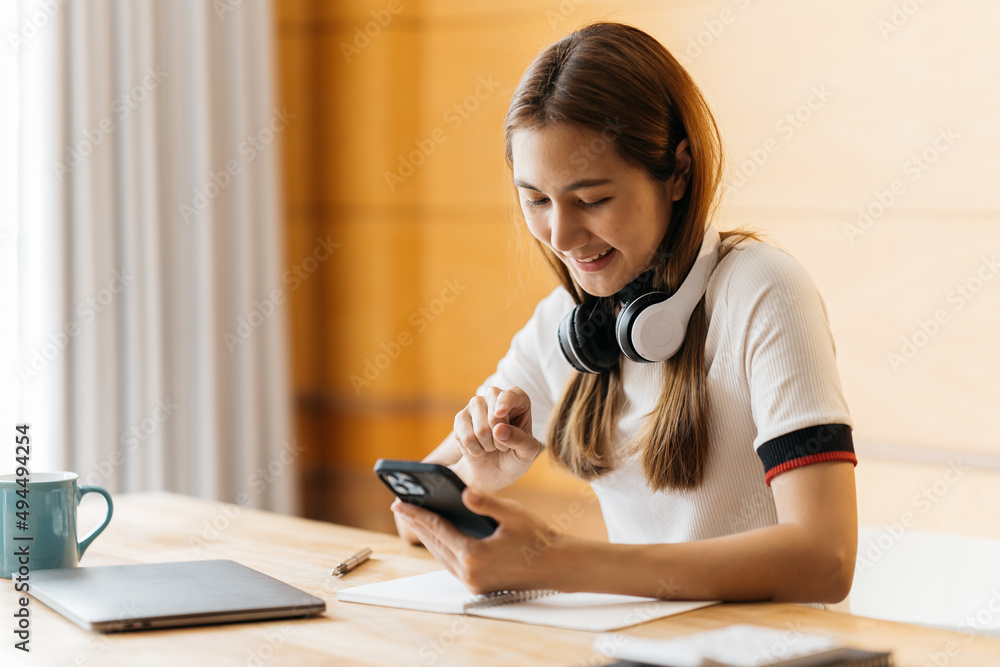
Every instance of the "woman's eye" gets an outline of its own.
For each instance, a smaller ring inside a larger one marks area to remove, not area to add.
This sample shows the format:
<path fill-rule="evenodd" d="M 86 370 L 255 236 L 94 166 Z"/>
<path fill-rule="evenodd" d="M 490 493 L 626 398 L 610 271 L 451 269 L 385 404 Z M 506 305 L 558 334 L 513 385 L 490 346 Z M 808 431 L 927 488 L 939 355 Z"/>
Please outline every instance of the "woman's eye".
<path fill-rule="evenodd" d="M 585 202 L 580 200 L 579 204 L 584 208 L 591 209 L 599 207 L 611 200 L 611 196 L 594 202 Z M 524 205 L 529 208 L 542 206 L 548 202 L 548 198 L 543 198 L 535 200 L 528 199 L 524 200 Z"/>

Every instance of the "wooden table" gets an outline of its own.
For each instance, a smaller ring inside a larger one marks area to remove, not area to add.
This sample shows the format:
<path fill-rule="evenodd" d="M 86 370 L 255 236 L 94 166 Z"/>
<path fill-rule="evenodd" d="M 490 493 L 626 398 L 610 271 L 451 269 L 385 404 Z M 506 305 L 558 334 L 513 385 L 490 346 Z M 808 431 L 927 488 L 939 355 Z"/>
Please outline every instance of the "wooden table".
<path fill-rule="evenodd" d="M 82 566 L 226 558 L 244 564 L 323 598 L 329 605 L 324 615 L 310 619 L 261 622 L 104 635 L 82 630 L 36 600 L 31 599 L 31 654 L 13 650 L 13 613 L 18 597 L 9 581 L 0 583 L 5 593 L 0 597 L 1 665 L 76 667 L 236 666 L 405 665 L 601 665 L 609 662 L 591 651 L 595 634 L 472 617 L 427 613 L 337 602 L 337 589 L 441 569 L 423 548 L 406 546 L 393 536 L 165 493 L 117 495 L 114 517 L 107 531 L 94 542 L 82 561 Z M 628 628 L 628 634 L 662 638 L 739 623 L 754 623 L 795 632 L 831 635 L 858 647 L 894 651 L 897 666 L 1000 665 L 1000 640 L 859 617 L 788 604 L 756 603 L 718 605 Z M 365 545 L 375 550 L 372 559 L 342 579 L 330 578 L 330 567 Z"/>

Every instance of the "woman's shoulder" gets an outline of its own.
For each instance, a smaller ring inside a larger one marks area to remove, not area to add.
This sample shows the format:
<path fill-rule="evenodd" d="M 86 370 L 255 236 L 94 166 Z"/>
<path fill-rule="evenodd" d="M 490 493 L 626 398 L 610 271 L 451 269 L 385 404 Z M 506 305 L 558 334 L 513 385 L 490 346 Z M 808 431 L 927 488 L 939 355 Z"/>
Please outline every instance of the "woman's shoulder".
<path fill-rule="evenodd" d="M 732 246 L 720 261 L 712 277 L 717 297 L 737 298 L 748 293 L 781 286 L 813 286 L 812 280 L 804 265 L 788 251 L 774 243 L 752 239 L 743 239 Z"/>
<path fill-rule="evenodd" d="M 719 269 L 728 263 L 733 266 L 739 265 L 740 270 L 751 270 L 758 267 L 773 264 L 783 265 L 794 264 L 801 265 L 799 261 L 788 251 L 776 243 L 769 241 L 760 241 L 750 238 L 744 238 L 730 246 L 729 250 L 719 263 Z"/>

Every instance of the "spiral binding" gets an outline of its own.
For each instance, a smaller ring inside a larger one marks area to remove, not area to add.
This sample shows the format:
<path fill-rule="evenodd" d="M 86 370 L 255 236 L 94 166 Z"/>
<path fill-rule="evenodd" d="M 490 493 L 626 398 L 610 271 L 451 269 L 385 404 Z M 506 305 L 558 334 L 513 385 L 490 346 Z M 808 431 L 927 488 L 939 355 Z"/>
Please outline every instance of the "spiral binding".
<path fill-rule="evenodd" d="M 484 594 L 477 595 L 465 602 L 464 607 L 466 609 L 484 608 L 497 606 L 514 603 L 524 602 L 559 593 L 557 590 L 543 589 L 537 589 L 533 590 L 502 590 Z"/>

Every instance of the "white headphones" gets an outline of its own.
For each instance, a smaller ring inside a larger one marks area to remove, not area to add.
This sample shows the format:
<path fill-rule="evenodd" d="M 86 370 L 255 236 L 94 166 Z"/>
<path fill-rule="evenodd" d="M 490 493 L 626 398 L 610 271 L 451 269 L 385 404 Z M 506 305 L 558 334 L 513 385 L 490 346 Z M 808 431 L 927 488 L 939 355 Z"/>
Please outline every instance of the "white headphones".
<path fill-rule="evenodd" d="M 654 270 L 645 272 L 620 291 L 614 298 L 622 302 L 622 308 L 615 319 L 607 298 L 576 306 L 562 321 L 558 330 L 560 349 L 569 363 L 580 373 L 601 373 L 609 371 L 617 365 L 620 352 L 635 362 L 659 362 L 671 357 L 682 347 L 691 315 L 704 295 L 710 278 L 718 262 L 720 235 L 714 227 L 708 226 L 698 256 L 680 287 L 674 294 L 648 288 Z"/>

